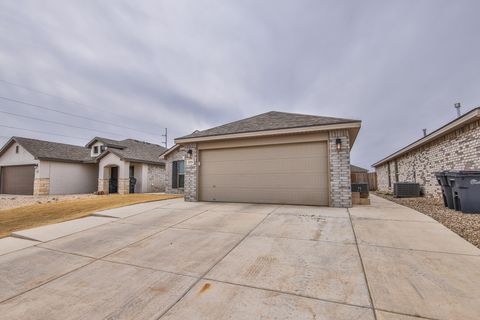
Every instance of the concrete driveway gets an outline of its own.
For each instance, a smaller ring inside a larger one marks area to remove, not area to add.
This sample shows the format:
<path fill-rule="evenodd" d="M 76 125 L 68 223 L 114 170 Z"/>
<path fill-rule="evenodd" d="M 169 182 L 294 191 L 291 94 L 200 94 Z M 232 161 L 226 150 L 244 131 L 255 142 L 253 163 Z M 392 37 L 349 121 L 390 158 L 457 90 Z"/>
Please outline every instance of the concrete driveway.
<path fill-rule="evenodd" d="M 290 319 L 381 319 L 388 320 L 441 319 L 480 319 L 480 250 L 423 214 L 373 196 L 372 205 L 345 209 L 316 207 L 210 203 L 188 203 L 181 200 L 170 200 L 111 210 L 97 214 L 102 223 L 67 235 L 68 225 L 21 232 L 25 238 L 18 250 L 0 255 L 0 316 L 6 319 Z M 32 243 L 25 248 L 25 241 Z"/>

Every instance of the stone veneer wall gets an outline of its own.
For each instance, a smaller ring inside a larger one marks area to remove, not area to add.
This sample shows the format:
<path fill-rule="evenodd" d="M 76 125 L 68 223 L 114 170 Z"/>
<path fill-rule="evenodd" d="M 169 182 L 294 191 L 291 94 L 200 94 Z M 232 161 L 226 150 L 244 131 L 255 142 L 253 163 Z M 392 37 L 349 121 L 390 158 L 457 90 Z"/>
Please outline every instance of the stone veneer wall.
<path fill-rule="evenodd" d="M 102 192 L 106 194 L 110 193 L 109 192 L 109 179 L 98 179 L 98 192 Z"/>
<path fill-rule="evenodd" d="M 187 150 L 184 146 L 180 146 L 179 148 L 167 156 L 166 161 L 165 170 L 166 168 L 165 175 L 165 192 L 169 194 L 184 194 L 184 188 L 172 188 L 172 165 L 173 161 L 184 160 Z"/>
<path fill-rule="evenodd" d="M 118 178 L 118 194 L 129 194 L 129 179 L 124 179 Z"/>
<path fill-rule="evenodd" d="M 330 189 L 330 207 L 351 207 L 352 205 L 351 185 L 350 166 L 350 147 L 349 134 L 347 130 L 337 130 L 329 132 L 328 146 L 329 156 Z M 341 149 L 337 151 L 336 141 L 337 137 L 341 139 Z"/>
<path fill-rule="evenodd" d="M 48 178 L 35 178 L 34 181 L 34 189 L 33 194 L 36 195 L 49 195 L 50 187 L 50 179 Z"/>
<path fill-rule="evenodd" d="M 165 172 L 165 167 L 163 166 L 157 165 L 153 165 L 149 164 L 148 166 L 147 173 L 147 192 L 164 192 L 165 190 L 165 179 L 166 181 Z"/>
<path fill-rule="evenodd" d="M 388 186 L 388 162 L 376 168 L 378 183 L 378 191 L 392 192 L 395 181 L 395 160 L 397 161 L 399 182 L 416 182 L 420 184 L 425 195 L 432 197 L 441 198 L 441 189 L 436 180 L 434 173 L 438 171 L 449 170 L 480 170 L 480 121 L 475 121 L 457 130 L 403 155 L 396 159 L 389 162 L 390 164 L 391 187 Z"/>

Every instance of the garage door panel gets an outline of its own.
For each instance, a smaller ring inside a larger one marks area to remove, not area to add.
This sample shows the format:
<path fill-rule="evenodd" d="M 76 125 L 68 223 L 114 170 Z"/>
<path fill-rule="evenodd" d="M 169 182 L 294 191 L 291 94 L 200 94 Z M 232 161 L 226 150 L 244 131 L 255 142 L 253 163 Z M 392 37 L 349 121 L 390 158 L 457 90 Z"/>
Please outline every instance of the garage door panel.
<path fill-rule="evenodd" d="M 247 186 L 254 189 L 266 188 L 274 186 L 279 188 L 282 187 L 287 187 L 291 189 L 300 188 L 304 188 L 308 190 L 312 185 L 316 185 L 321 186 L 323 178 L 319 175 L 313 175 L 308 173 L 304 173 L 292 175 L 288 173 L 276 173 L 274 174 L 240 174 L 218 175 L 211 175 L 208 180 L 208 185 L 203 185 L 206 187 L 215 187 L 219 188 L 230 187 L 234 187 L 241 188 Z"/>
<path fill-rule="evenodd" d="M 300 153 L 305 157 L 322 157 L 326 151 L 326 143 L 309 143 L 309 146 L 304 146 L 307 144 L 299 144 L 277 145 L 257 147 L 208 150 L 203 150 L 202 160 L 207 161 L 227 161 L 238 161 L 239 159 L 246 160 L 277 159 L 286 159 L 290 158 L 294 155 Z M 288 153 L 285 153 L 285 146 L 288 146 Z M 228 150 L 228 152 L 224 151 Z"/>
<path fill-rule="evenodd" d="M 208 175 L 220 172 L 230 172 L 233 166 L 235 168 L 235 172 L 248 174 L 277 173 L 275 172 L 281 173 L 287 171 L 291 173 L 304 173 L 308 172 L 311 173 L 315 172 L 319 173 L 323 173 L 327 172 L 327 165 L 326 160 L 321 161 L 317 158 L 298 159 L 294 158 L 288 159 L 275 159 L 255 160 L 219 161 L 213 161 L 208 163 L 208 165 L 202 167 L 203 173 Z"/>
<path fill-rule="evenodd" d="M 237 188 L 225 187 L 223 188 L 207 188 L 204 190 L 205 196 L 210 198 L 210 201 L 241 202 L 245 202 L 245 199 L 249 199 L 248 202 L 259 203 L 299 204 L 300 205 L 323 205 L 324 203 L 328 203 L 328 190 L 324 188 L 314 191 L 308 189 L 300 190 L 304 192 L 298 192 L 299 190 L 276 188 L 262 188 L 261 192 L 259 192 L 258 188 Z"/>
<path fill-rule="evenodd" d="M 306 204 L 319 205 L 328 205 L 328 162 L 326 142 L 278 145 L 249 147 L 200 151 L 200 172 L 199 176 L 200 200 L 211 201 Z"/>
<path fill-rule="evenodd" d="M 6 194 L 33 195 L 35 170 L 33 165 L 31 166 L 12 166 L 2 167 L 1 171 L 0 192 Z"/>

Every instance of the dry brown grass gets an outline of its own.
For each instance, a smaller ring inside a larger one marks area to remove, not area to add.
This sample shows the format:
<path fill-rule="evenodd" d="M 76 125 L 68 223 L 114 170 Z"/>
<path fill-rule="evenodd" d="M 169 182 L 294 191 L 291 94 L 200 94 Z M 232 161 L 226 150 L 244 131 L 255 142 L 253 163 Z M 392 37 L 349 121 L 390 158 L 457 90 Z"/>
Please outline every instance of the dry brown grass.
<path fill-rule="evenodd" d="M 98 211 L 146 202 L 163 200 L 181 197 L 177 195 L 153 194 L 129 194 L 127 195 L 108 195 L 98 196 L 91 198 L 61 201 L 53 203 L 47 203 L 30 205 L 16 208 L 0 210 L 0 238 L 8 235 L 15 231 L 41 226 L 84 217 Z"/>

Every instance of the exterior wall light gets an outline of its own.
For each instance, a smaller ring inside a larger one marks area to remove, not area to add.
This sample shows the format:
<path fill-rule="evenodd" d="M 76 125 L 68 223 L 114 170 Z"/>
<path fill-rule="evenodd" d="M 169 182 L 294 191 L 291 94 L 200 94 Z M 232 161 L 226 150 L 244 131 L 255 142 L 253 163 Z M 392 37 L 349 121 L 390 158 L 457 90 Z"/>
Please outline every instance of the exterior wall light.
<path fill-rule="evenodd" d="M 188 159 L 192 159 L 193 151 L 190 149 L 189 149 L 186 154 L 186 158 Z"/>
<path fill-rule="evenodd" d="M 336 141 L 336 148 L 337 150 L 341 150 L 341 148 L 342 142 L 340 138 L 337 138 Z"/>

